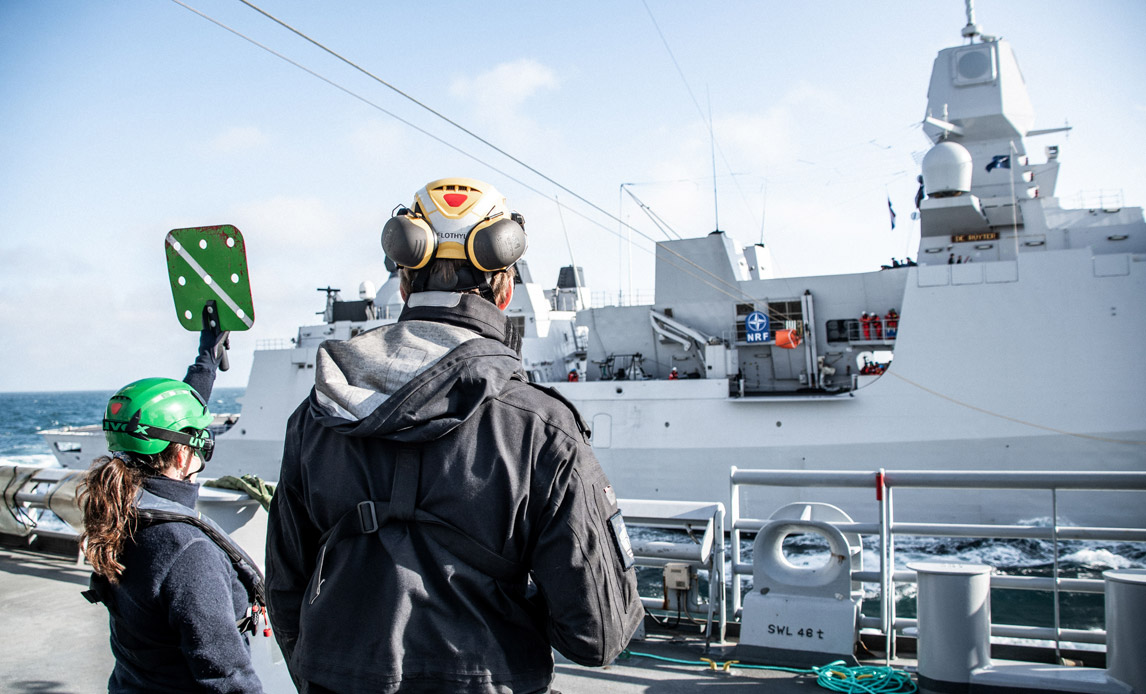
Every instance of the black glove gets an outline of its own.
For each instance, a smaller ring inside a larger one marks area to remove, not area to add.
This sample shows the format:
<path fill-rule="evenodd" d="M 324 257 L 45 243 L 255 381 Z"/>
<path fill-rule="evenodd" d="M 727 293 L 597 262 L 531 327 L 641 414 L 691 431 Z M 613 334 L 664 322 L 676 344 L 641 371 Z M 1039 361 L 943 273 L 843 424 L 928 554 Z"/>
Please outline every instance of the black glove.
<path fill-rule="evenodd" d="M 208 359 L 211 365 L 225 372 L 229 367 L 226 351 L 229 347 L 229 331 L 220 331 L 218 321 L 217 310 L 213 301 L 208 301 L 204 309 L 203 318 L 203 328 L 200 333 L 199 356 Z"/>

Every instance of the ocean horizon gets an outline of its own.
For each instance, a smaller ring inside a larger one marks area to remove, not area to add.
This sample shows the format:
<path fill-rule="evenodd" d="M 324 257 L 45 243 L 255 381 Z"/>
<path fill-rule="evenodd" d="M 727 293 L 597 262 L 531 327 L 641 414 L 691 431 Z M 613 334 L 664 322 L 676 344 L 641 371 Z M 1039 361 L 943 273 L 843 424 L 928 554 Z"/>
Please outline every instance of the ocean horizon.
<path fill-rule="evenodd" d="M 102 419 L 107 402 L 116 389 L 101 390 L 0 392 L 0 463 L 41 464 L 54 460 L 49 446 L 41 435 L 41 431 L 60 427 L 98 424 Z M 240 413 L 242 397 L 246 388 L 227 388 L 219 387 L 214 389 L 208 406 L 213 413 Z"/>

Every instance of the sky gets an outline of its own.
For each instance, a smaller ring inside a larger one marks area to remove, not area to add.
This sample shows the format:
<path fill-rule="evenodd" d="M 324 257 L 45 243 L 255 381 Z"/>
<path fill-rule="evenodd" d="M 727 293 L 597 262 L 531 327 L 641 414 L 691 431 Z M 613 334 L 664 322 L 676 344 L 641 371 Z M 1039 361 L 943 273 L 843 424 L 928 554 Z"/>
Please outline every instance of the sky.
<path fill-rule="evenodd" d="M 632 192 L 680 236 L 701 236 L 718 226 L 743 244 L 765 242 L 782 276 L 868 272 L 895 258 L 915 255 L 919 231 L 911 219 L 919 160 L 930 145 L 920 130 L 932 62 L 938 50 L 963 43 L 964 3 L 958 0 L 843 2 L 620 0 L 567 3 L 381 3 L 362 0 L 251 0 L 265 11 L 492 144 L 491 148 L 237 0 L 180 0 L 328 80 L 324 81 L 169 0 L 0 0 L 0 391 L 111 390 L 146 375 L 182 376 L 198 342 L 176 322 L 162 247 L 167 230 L 230 223 L 245 235 L 256 318 L 252 330 L 232 335 L 231 367 L 216 386 L 245 386 L 255 348 L 294 337 L 299 325 L 316 323 L 325 301 L 318 287 L 335 286 L 354 299 L 361 281 L 385 281 L 380 231 L 391 210 L 432 179 L 462 175 L 490 182 L 526 217 L 532 278 L 549 287 L 572 255 L 594 292 L 652 291 L 654 242 L 665 238 L 626 190 Z M 1032 163 L 1041 162 L 1044 145 L 1060 146 L 1058 196 L 1071 208 L 1103 191 L 1135 206 L 1146 204 L 1146 13 L 1138 0 L 980 0 L 974 9 L 981 29 L 1012 43 L 1030 92 L 1038 129 L 1071 124 L 1071 133 L 1028 140 Z M 888 199 L 898 214 L 895 230 L 889 227 Z"/>

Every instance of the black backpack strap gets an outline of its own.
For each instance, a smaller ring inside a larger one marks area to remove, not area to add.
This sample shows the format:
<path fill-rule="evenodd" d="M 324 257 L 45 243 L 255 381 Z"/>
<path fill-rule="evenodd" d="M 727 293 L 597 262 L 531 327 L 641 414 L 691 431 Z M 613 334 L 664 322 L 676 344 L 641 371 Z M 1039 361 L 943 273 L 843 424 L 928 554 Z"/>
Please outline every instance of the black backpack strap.
<path fill-rule="evenodd" d="M 113 598 L 110 588 L 110 584 L 107 578 L 102 575 L 92 572 L 89 578 L 89 589 L 85 591 L 81 591 L 81 595 L 92 604 L 104 603 L 109 609 L 113 607 Z"/>
<path fill-rule="evenodd" d="M 398 454 L 394 471 L 389 511 L 389 517 L 395 520 L 408 521 L 413 519 L 416 506 L 416 500 L 420 471 L 421 457 L 417 451 L 411 448 L 402 448 Z"/>
<path fill-rule="evenodd" d="M 487 575 L 500 580 L 510 580 L 523 577 L 526 573 L 522 566 L 489 549 L 460 529 L 428 513 L 418 512 L 416 519 L 424 531 L 452 553 L 461 558 Z"/>
<path fill-rule="evenodd" d="M 174 511 L 150 508 L 137 508 L 137 515 L 141 524 L 148 525 L 167 522 L 181 522 L 194 526 L 200 530 L 227 555 L 247 593 L 249 602 L 259 607 L 265 606 L 265 588 L 263 575 L 251 558 L 225 533 L 212 524 L 198 517 Z"/>
<path fill-rule="evenodd" d="M 389 522 L 409 522 L 454 554 L 491 577 L 501 580 L 523 577 L 526 572 L 521 565 L 488 548 L 459 528 L 431 513 L 417 507 L 417 491 L 421 462 L 421 452 L 414 448 L 403 448 L 397 455 L 390 501 L 363 501 L 342 516 L 321 538 L 320 545 L 327 549 L 352 536 L 376 533 Z"/>

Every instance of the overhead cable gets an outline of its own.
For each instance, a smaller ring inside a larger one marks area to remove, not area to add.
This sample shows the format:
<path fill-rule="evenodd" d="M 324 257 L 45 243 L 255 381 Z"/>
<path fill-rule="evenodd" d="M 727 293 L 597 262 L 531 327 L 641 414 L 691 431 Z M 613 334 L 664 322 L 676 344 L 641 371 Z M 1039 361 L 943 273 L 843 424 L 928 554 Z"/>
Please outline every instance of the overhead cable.
<path fill-rule="evenodd" d="M 560 205 L 556 198 L 500 168 L 455 145 L 277 51 L 179 0 L 171 0 L 176 4 L 367 105 L 383 113 L 533 192 Z M 596 211 L 628 228 L 656 246 L 656 240 L 528 164 L 373 74 L 246 0 L 238 0 L 247 6 L 374 80 L 449 124 L 465 133 L 572 196 Z M 663 247 L 665 251 L 701 273 L 694 272 L 662 256 L 663 260 L 677 269 L 695 278 L 719 292 L 737 300 L 744 298 L 756 303 L 760 301 L 743 291 L 738 284 L 727 281 L 671 248 Z M 573 208 L 562 205 L 566 209 L 610 233 L 620 235 L 600 222 Z M 643 251 L 656 254 L 654 250 L 643 249 Z"/>

